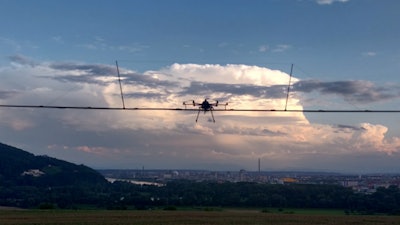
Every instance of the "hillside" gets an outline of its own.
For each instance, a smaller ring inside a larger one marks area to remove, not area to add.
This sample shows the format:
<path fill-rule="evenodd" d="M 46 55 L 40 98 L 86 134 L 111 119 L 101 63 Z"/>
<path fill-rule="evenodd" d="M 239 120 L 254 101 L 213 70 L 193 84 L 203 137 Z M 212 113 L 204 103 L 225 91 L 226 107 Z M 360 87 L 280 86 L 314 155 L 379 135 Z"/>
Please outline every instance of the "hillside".
<path fill-rule="evenodd" d="M 2 185 L 19 185 L 50 186 L 83 185 L 81 184 L 88 185 L 105 184 L 106 182 L 105 178 L 96 171 L 84 165 L 78 165 L 46 156 L 36 156 L 30 153 L 14 147 L 0 143 L 0 181 Z"/>
<path fill-rule="evenodd" d="M 173 180 L 162 186 L 146 185 L 137 185 L 121 181 L 109 183 L 96 171 L 88 167 L 71 163 L 46 156 L 37 156 L 17 148 L 0 143 L 0 208 L 5 206 L 10 207 L 52 209 L 58 208 L 64 209 L 148 209 L 164 207 L 168 209 L 175 209 L 175 207 L 204 207 L 281 208 L 304 208 L 343 209 L 348 214 L 381 214 L 400 215 L 400 190 L 398 186 L 380 187 L 373 193 L 367 195 L 353 192 L 351 189 L 337 185 L 303 184 L 275 184 L 251 182 L 230 182 Z"/>
<path fill-rule="evenodd" d="M 46 156 L 36 156 L 30 153 L 14 147 L 0 143 L 0 206 L 8 206 L 24 208 L 76 208 L 82 205 L 99 205 L 106 201 L 110 185 L 103 176 L 96 171 L 84 165 L 78 165 Z"/>

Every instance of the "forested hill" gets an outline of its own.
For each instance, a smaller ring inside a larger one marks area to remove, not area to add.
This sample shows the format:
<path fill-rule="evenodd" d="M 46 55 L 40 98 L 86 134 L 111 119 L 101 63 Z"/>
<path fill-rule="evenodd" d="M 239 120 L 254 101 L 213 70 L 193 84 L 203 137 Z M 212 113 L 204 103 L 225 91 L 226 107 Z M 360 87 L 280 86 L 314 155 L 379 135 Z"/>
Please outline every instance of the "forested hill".
<path fill-rule="evenodd" d="M 342 209 L 349 213 L 373 214 L 378 213 L 400 215 L 400 190 L 398 186 L 391 186 L 387 188 L 378 188 L 375 193 L 368 195 L 355 193 L 350 189 L 335 185 L 296 184 L 276 184 L 241 182 L 228 182 L 177 180 L 172 180 L 163 186 L 143 185 L 143 186 L 121 181 L 109 183 L 96 171 L 83 165 L 78 165 L 46 156 L 37 156 L 22 150 L 0 143 L 0 206 L 10 206 L 24 208 L 33 208 L 52 209 L 56 208 L 67 209 L 92 208 L 109 209 L 146 209 L 175 206 L 184 207 L 225 207 L 290 208 L 321 208 Z"/>
<path fill-rule="evenodd" d="M 44 187 L 78 185 L 93 185 L 106 184 L 107 182 L 103 176 L 96 171 L 84 165 L 78 165 L 46 156 L 38 156 L 14 147 L 0 143 L 0 184 L 3 186 L 31 186 Z"/>

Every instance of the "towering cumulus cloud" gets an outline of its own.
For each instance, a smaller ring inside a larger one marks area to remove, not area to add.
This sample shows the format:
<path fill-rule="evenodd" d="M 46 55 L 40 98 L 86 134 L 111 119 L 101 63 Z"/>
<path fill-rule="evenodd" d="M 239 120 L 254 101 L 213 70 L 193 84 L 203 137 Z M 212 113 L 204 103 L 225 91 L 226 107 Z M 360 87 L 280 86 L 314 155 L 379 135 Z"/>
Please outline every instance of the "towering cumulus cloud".
<path fill-rule="evenodd" d="M 9 132 L 3 134 L 15 143 L 23 143 L 38 152 L 98 167 L 133 168 L 144 166 L 148 168 L 167 168 L 252 169 L 256 159 L 261 158 L 268 168 L 282 169 L 289 168 L 335 169 L 339 159 L 365 155 L 383 154 L 387 157 L 396 157 L 400 144 L 400 139 L 393 135 L 388 137 L 389 127 L 367 121 L 358 124 L 316 123 L 302 112 L 215 112 L 216 123 L 210 122 L 210 113 L 201 114 L 199 122 L 195 123 L 196 112 L 180 111 L 128 111 L 28 110 L 1 109 L 1 126 Z M 289 75 L 284 72 L 263 67 L 237 64 L 228 65 L 208 64 L 173 64 L 162 68 L 140 72 L 121 66 L 120 72 L 126 107 L 156 107 L 183 108 L 182 102 L 188 100 L 201 101 L 206 97 L 229 103 L 228 109 L 284 109 L 286 105 L 287 89 Z M 56 105 L 122 107 L 115 65 L 109 65 L 50 62 L 40 63 L 20 57 L 13 57 L 11 66 L 1 68 L 0 103 L 7 104 Z M 347 101 L 367 102 L 396 97 L 391 90 L 380 88 L 368 81 L 344 81 L 326 82 L 293 78 L 287 109 L 303 109 L 304 95 L 312 92 L 321 95 L 337 95 Z M 353 161 L 349 167 L 361 162 Z"/>

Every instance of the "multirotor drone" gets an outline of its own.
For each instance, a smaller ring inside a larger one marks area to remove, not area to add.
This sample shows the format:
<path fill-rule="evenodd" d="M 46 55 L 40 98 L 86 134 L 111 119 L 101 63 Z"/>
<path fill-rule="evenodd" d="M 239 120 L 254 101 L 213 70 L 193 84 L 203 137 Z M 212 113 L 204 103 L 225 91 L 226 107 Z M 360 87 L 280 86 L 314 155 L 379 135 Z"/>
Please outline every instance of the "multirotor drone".
<path fill-rule="evenodd" d="M 200 103 L 195 102 L 194 100 L 184 101 L 183 104 L 185 107 L 189 105 L 192 106 L 199 106 L 199 107 L 195 122 L 196 121 L 197 123 L 199 116 L 201 110 L 202 112 L 203 110 L 204 114 L 208 111 L 210 111 L 212 118 L 212 119 L 215 124 L 215 119 L 213 114 L 214 108 L 218 106 L 219 102 L 218 100 L 209 101 L 206 99 L 204 99 L 204 101 Z M 228 106 L 228 103 L 225 103 L 225 108 L 227 104 Z"/>

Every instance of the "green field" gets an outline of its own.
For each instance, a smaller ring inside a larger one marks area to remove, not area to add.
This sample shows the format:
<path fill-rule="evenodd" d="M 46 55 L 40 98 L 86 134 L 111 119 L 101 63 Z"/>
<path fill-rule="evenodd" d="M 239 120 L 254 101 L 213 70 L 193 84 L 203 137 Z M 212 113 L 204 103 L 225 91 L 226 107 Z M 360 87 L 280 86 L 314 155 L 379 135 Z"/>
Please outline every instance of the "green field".
<path fill-rule="evenodd" d="M 260 225 L 264 224 L 289 225 L 318 225 L 326 224 L 343 225 L 391 225 L 400 224 L 400 217 L 394 216 L 366 216 L 350 215 L 352 216 L 326 214 L 322 212 L 298 214 L 295 211 L 290 214 L 280 213 L 263 213 L 258 210 L 232 210 L 210 211 L 163 211 L 159 210 L 151 211 L 124 211 L 80 210 L 76 211 L 56 210 L 47 211 L 45 210 L 0 210 L 0 224 L 3 225 L 131 225 L 229 225 Z"/>

